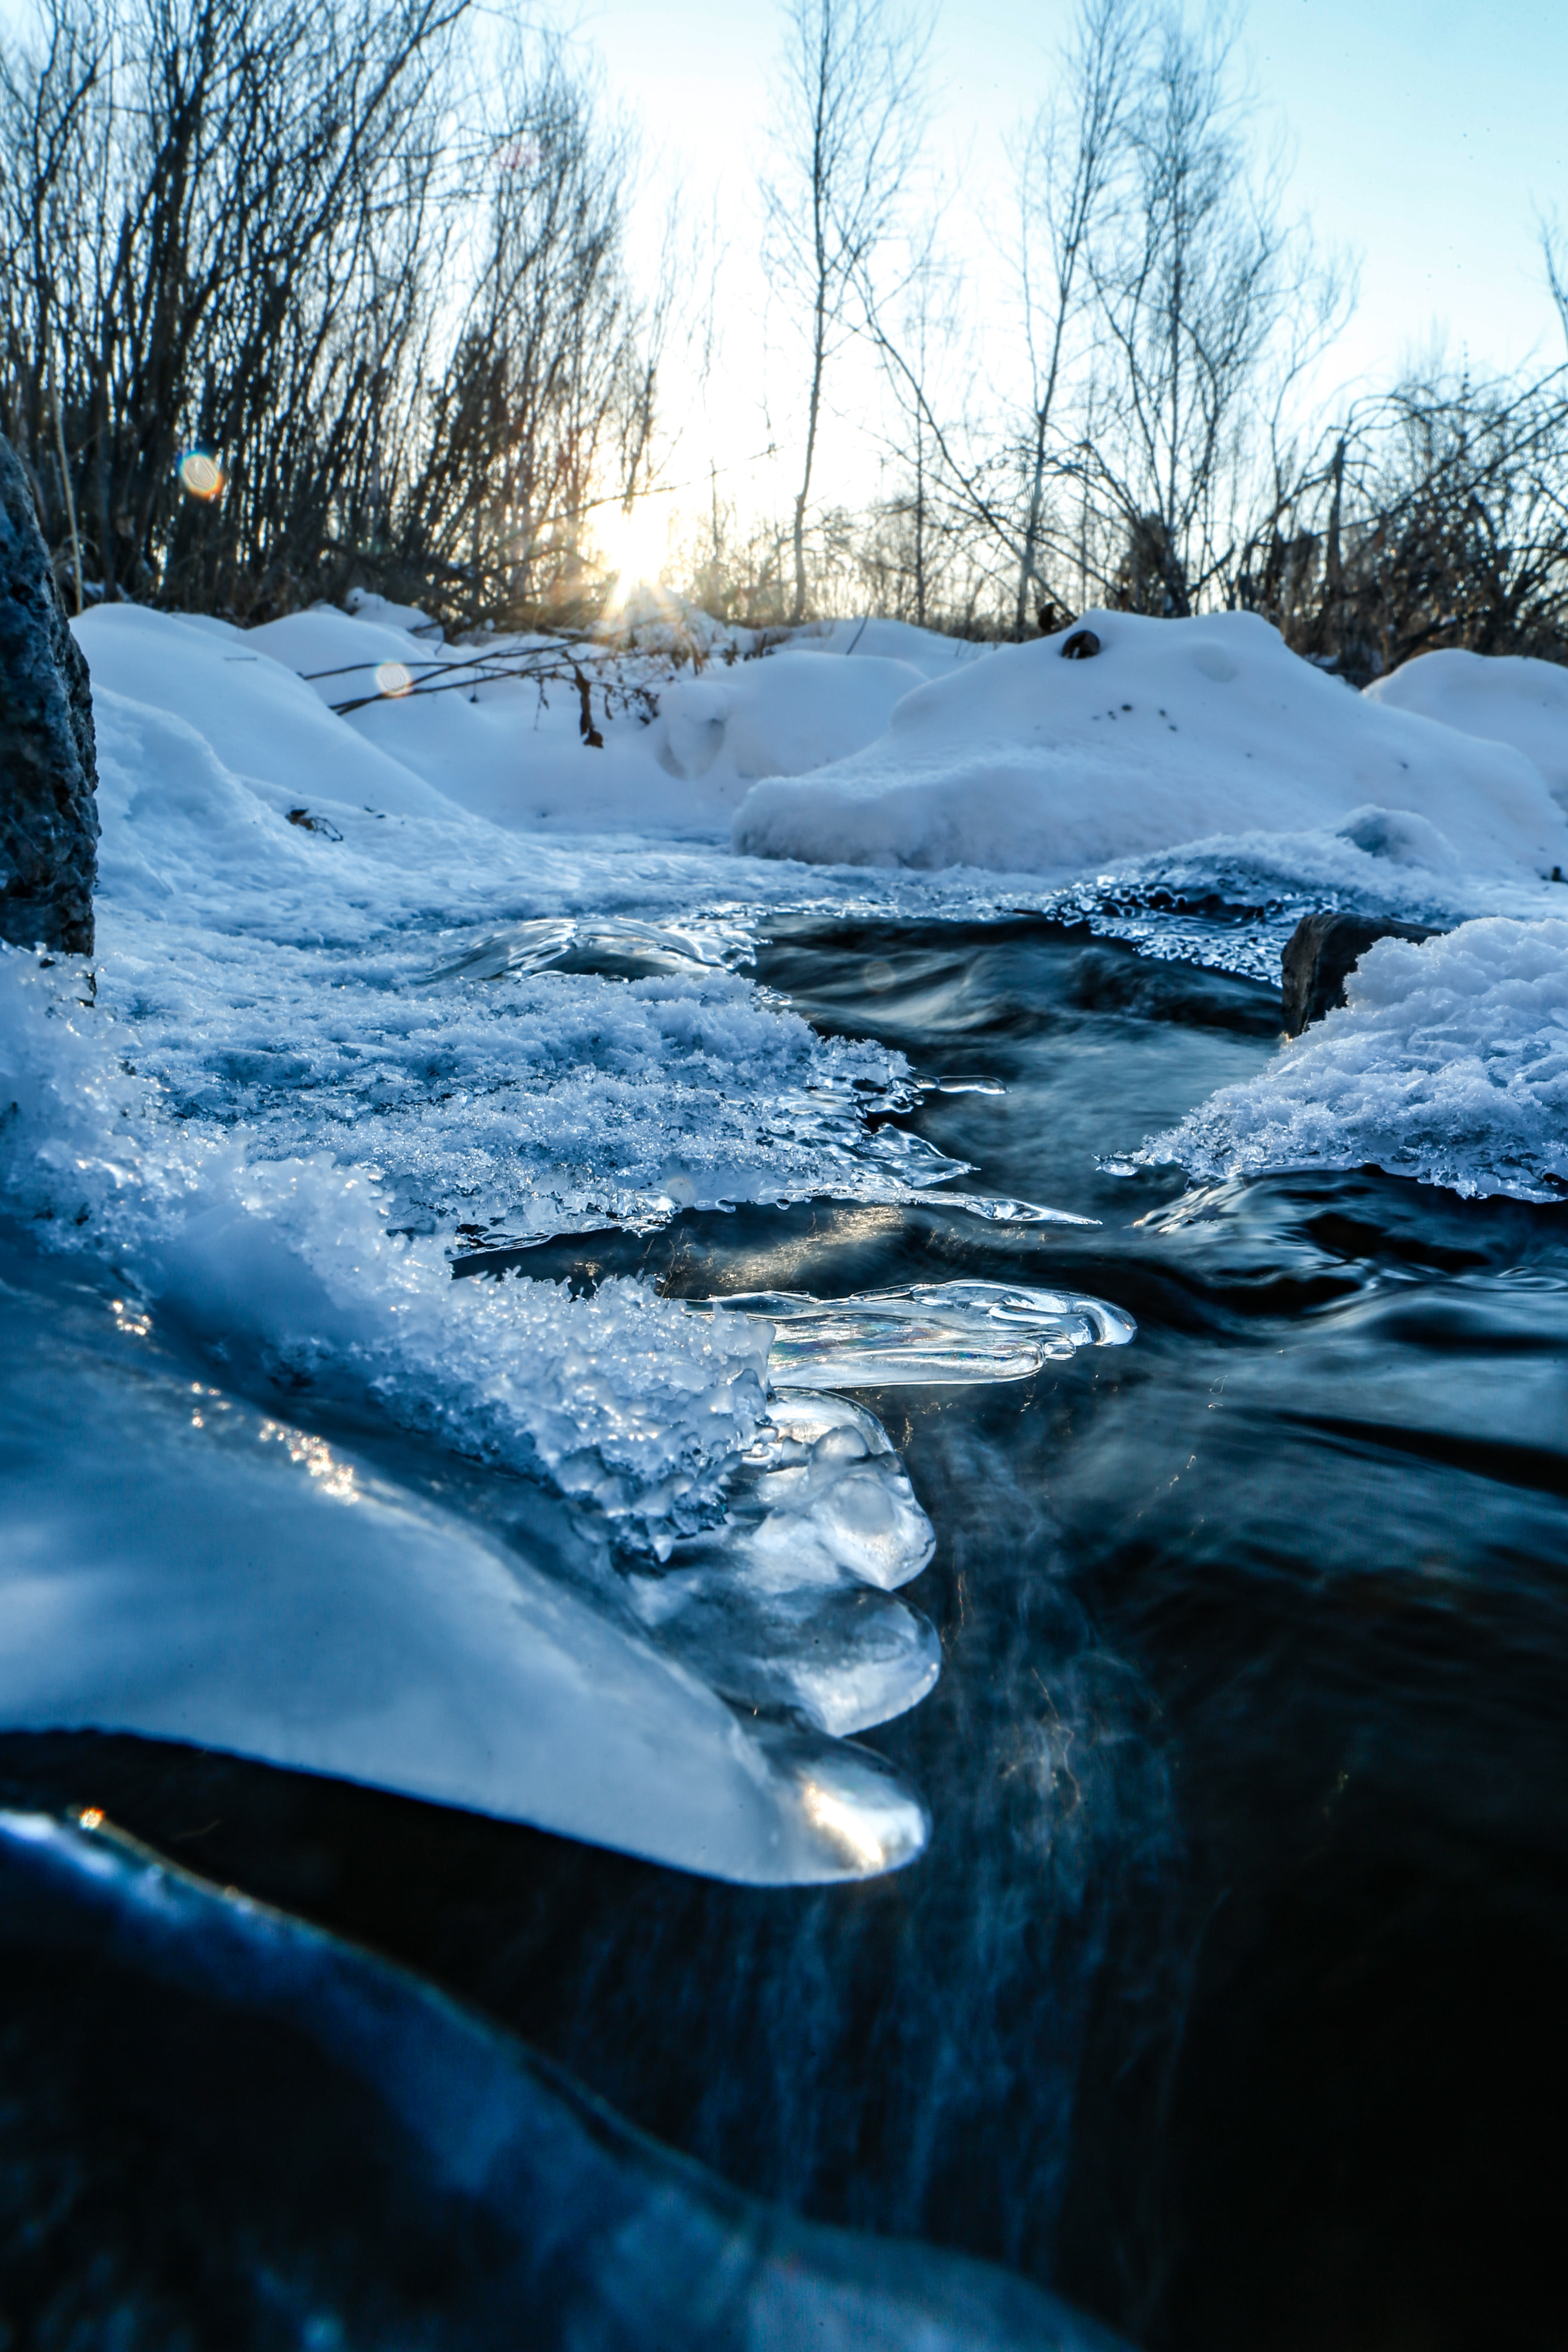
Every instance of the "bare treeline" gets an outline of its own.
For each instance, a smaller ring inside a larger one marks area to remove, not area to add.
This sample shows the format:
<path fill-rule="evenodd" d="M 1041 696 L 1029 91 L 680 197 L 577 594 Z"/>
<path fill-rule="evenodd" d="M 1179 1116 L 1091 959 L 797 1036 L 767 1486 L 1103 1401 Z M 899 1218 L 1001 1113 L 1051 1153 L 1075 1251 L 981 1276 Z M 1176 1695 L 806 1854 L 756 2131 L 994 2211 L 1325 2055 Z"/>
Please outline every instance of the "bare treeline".
<path fill-rule="evenodd" d="M 259 618 L 359 582 L 433 600 L 446 618 L 465 623 L 582 606 L 584 521 L 595 500 L 631 495 L 646 461 L 662 314 L 632 293 L 622 249 L 631 152 L 559 48 L 518 42 L 476 70 L 460 0 L 46 0 L 36 38 L 0 61 L 0 422 L 31 471 L 45 532 L 80 591 Z"/>
<path fill-rule="evenodd" d="M 1568 372 L 1553 368 L 1523 383 L 1429 375 L 1346 402 L 1315 424 L 1312 398 L 1354 300 L 1354 268 L 1315 250 L 1308 226 L 1290 215 L 1282 154 L 1259 146 L 1257 114 L 1239 65 L 1235 17 L 1218 8 L 1196 17 L 1175 0 L 1082 0 L 1051 91 L 1017 142 L 1010 313 L 962 328 L 949 296 L 965 271 L 917 227 L 890 295 L 869 261 L 857 273 L 858 328 L 881 354 L 897 416 L 892 449 L 899 486 L 852 534 L 841 513 L 816 516 L 813 546 L 819 579 L 912 619 L 1021 636 L 1094 604 L 1176 617 L 1216 605 L 1262 611 L 1301 651 L 1359 681 L 1437 645 L 1568 656 Z M 896 0 L 789 0 L 790 30 L 871 19 L 903 58 L 860 103 L 862 149 L 896 150 L 887 109 L 918 119 L 919 20 L 896 16 Z M 1568 294 L 1549 238 L 1547 276 L 1568 331 Z"/>
<path fill-rule="evenodd" d="M 760 247 L 777 317 L 795 326 L 756 394 L 795 486 L 772 519 L 736 479 L 692 483 L 681 586 L 709 611 L 768 626 L 820 612 L 869 609 L 972 634 L 1030 635 L 1096 604 L 1172 616 L 1218 606 L 1260 611 L 1303 653 L 1358 682 L 1439 645 L 1568 658 L 1568 370 L 1491 383 L 1431 370 L 1375 395 L 1324 393 L 1354 278 L 1291 213 L 1282 156 L 1262 145 L 1228 16 L 1168 0 L 1080 0 L 1070 40 L 1015 147 L 1012 221 L 988 224 L 1010 295 L 945 226 L 958 215 L 928 154 L 928 0 L 780 0 L 783 36 L 760 177 Z M 673 437 L 660 412 L 660 366 L 694 254 L 667 231 L 653 284 L 628 261 L 629 223 L 647 199 L 631 135 L 610 117 L 577 52 L 536 34 L 505 35 L 467 0 L 36 0 L 33 35 L 0 50 L 0 424 L 25 461 L 66 588 L 256 619 L 361 584 L 424 604 L 450 625 L 591 620 L 603 604 L 599 526 L 648 488 Z M 852 508 L 820 496 L 821 434 L 880 372 L 884 392 L 882 494 Z M 1568 260 L 1549 232 L 1543 278 L 1568 332 Z"/>

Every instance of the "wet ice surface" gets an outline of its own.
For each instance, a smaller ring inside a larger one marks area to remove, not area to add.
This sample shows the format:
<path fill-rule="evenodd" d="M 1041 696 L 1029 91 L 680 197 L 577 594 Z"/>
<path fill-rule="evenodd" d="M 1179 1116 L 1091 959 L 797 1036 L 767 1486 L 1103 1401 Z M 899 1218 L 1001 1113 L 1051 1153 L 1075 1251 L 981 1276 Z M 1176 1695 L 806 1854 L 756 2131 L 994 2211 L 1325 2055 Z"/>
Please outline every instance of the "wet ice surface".
<path fill-rule="evenodd" d="M 890 1596 L 929 1565 L 936 1538 L 881 1423 L 852 1401 L 797 1387 L 771 1397 L 768 1416 L 728 1492 L 723 1527 L 680 1545 L 658 1573 L 633 1574 L 634 1606 L 656 1643 L 693 1665 L 706 1682 L 744 1706 L 789 1708 L 831 1734 L 852 1733 L 897 1716 L 926 1696 L 940 1672 L 940 1649 L 929 1622 Z"/>
<path fill-rule="evenodd" d="M 841 1299 L 821 1300 L 792 1292 L 741 1293 L 727 1298 L 722 1313 L 745 1313 L 774 1326 L 768 1376 L 774 1388 L 850 1388 L 962 1383 L 1022 1379 L 1040 1370 L 1046 1360 L 1069 1359 L 1081 1346 L 1127 1344 L 1136 1328 L 1130 1318 L 1103 1301 L 1004 1284 L 972 1281 L 913 1285 L 880 1293 L 852 1293 Z"/>
<path fill-rule="evenodd" d="M 280 1412 L 259 1413 L 157 1343 L 148 1318 L 78 1285 L 29 1281 L 27 1263 L 9 1257 L 0 1288 L 0 1474 L 7 1528 L 0 1585 L 7 1636 L 0 1660 L 0 1721 L 14 1728 L 101 1727 L 186 1740 L 531 1822 L 685 1868 L 762 1883 L 853 1876 L 908 1861 L 925 1840 L 921 1801 L 887 1767 L 779 1722 L 760 1736 L 700 1678 L 639 1637 L 634 1613 L 603 1605 L 620 1580 L 600 1569 L 569 1514 L 521 1493 L 506 1539 Z M 797 1495 L 790 1517 L 809 1540 L 820 1515 L 827 1545 L 843 1520 L 839 1555 L 886 1570 L 900 1537 L 909 1573 L 929 1557 L 931 1531 L 893 1465 L 884 1511 Z M 797 1710 L 833 1734 L 855 1729 L 890 1711 L 841 1700 Z M 871 1643 L 859 1626 L 838 1644 L 841 1691 Z M 920 1680 L 899 1703 L 922 1696 L 936 1671 L 928 1627 Z M 769 1428 L 759 1459 L 784 1441 Z"/>

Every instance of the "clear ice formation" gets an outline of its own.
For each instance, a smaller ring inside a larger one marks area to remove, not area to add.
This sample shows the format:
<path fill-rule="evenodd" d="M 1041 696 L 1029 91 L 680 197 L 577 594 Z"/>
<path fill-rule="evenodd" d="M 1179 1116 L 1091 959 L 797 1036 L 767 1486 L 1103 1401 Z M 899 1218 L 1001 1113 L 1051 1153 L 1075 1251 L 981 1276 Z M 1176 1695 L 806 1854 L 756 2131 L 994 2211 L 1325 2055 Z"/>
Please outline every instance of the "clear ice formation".
<path fill-rule="evenodd" d="M 749 933 L 742 926 L 715 919 L 700 923 L 657 923 L 634 918 L 566 915 L 522 921 L 486 937 L 460 957 L 426 975 L 424 986 L 454 979 L 487 980 L 551 969 L 601 977 L 640 978 L 695 969 L 731 970 L 753 959 Z"/>
<path fill-rule="evenodd" d="M 1122 1310 L 1093 1297 L 980 1281 L 915 1285 L 827 1302 L 801 1293 L 747 1293 L 704 1303 L 692 1311 L 743 1313 L 776 1326 L 767 1370 L 772 1388 L 858 1389 L 899 1384 L 970 1384 L 1029 1377 L 1050 1360 L 1066 1360 L 1082 1347 L 1127 1344 L 1136 1326 Z"/>
<path fill-rule="evenodd" d="M 125 1349 L 75 1311 L 0 1289 L 0 1723 L 16 1729 L 99 1728 L 194 1743 L 512 1819 L 707 1875 L 752 1884 L 821 1882 L 870 1875 L 914 1858 L 928 1835 L 923 1804 L 882 1759 L 788 1722 L 751 1727 L 699 1675 L 572 1588 L 544 1536 L 524 1550 L 392 1484 L 334 1444 L 174 1371 L 146 1349 L 142 1318 L 120 1318 Z M 816 1542 L 896 1573 L 885 1523 L 845 1500 L 842 1536 L 822 1512 Z M 897 1633 L 862 1636 L 839 1683 L 896 1679 Z M 874 1710 L 826 1697 L 817 1719 L 871 1721 Z"/>
<path fill-rule="evenodd" d="M 1058 1224 L 1082 1227 L 1099 1227 L 1100 1220 L 1068 1212 L 1010 1198 L 925 1190 L 920 1196 L 922 1202 L 956 1209 L 991 1223 L 1016 1224 Z"/>
<path fill-rule="evenodd" d="M 848 1399 L 796 1389 L 776 1396 L 731 1487 L 724 1525 L 678 1545 L 662 1567 L 631 1576 L 634 1607 L 654 1643 L 739 1706 L 789 1710 L 836 1737 L 868 1727 L 910 1709 L 927 1695 L 940 1674 L 940 1643 L 928 1622 L 891 1595 L 927 1566 L 935 1548 L 935 1534 L 882 1427 Z"/>

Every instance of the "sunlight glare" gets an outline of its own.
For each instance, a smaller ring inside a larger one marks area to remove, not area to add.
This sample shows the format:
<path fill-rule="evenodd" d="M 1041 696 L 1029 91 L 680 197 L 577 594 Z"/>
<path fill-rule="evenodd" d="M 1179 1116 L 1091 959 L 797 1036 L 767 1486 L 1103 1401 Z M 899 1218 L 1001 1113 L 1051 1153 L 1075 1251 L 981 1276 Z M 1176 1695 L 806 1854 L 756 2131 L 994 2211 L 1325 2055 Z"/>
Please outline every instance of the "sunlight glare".
<path fill-rule="evenodd" d="M 643 499 L 626 508 L 617 505 L 607 508 L 597 520 L 596 533 L 603 556 L 606 571 L 614 582 L 619 600 L 623 602 L 633 588 L 657 586 L 668 554 L 669 513 L 666 504 L 656 499 Z"/>

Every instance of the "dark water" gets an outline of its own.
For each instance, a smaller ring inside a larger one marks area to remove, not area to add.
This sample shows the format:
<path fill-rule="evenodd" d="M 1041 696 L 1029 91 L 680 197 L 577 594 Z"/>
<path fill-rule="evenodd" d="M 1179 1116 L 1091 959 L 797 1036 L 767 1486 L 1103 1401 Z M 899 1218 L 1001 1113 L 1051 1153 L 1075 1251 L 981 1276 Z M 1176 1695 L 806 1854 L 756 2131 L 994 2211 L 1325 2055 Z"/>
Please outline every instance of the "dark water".
<path fill-rule="evenodd" d="M 1547 2347 L 1568 2342 L 1559 2233 L 1568 2189 L 1568 1232 L 1563 1210 L 1465 1202 L 1371 1172 L 1270 1180 L 1186 1200 L 1174 1172 L 1094 1171 L 1270 1053 L 1276 1006 L 1265 991 L 1022 923 L 985 932 L 844 931 L 777 940 L 758 973 L 821 1024 L 899 1044 L 925 1075 L 999 1078 L 1006 1095 L 934 1095 L 911 1124 L 979 1167 L 971 1183 L 1103 1218 L 1100 1229 L 998 1229 L 946 1211 L 816 1208 L 687 1218 L 654 1240 L 533 1255 L 529 1270 L 574 1274 L 643 1263 L 678 1293 L 789 1286 L 830 1294 L 910 1278 L 1005 1277 L 1094 1291 L 1137 1317 L 1138 1340 L 993 1390 L 872 1392 L 939 1533 L 936 1561 L 910 1596 L 939 1626 L 945 1674 L 926 1704 L 869 1739 L 915 1777 L 936 1817 L 930 1853 L 910 1871 L 861 1888 L 760 1892 L 718 1886 L 438 1809 L 132 1740 L 0 1740 L 0 1778 L 103 1808 L 194 1868 L 255 1890 L 408 1960 L 516 2028 L 637 2123 L 748 2189 L 810 2215 L 991 2256 L 1052 2285 L 1150 2347 Z"/>

